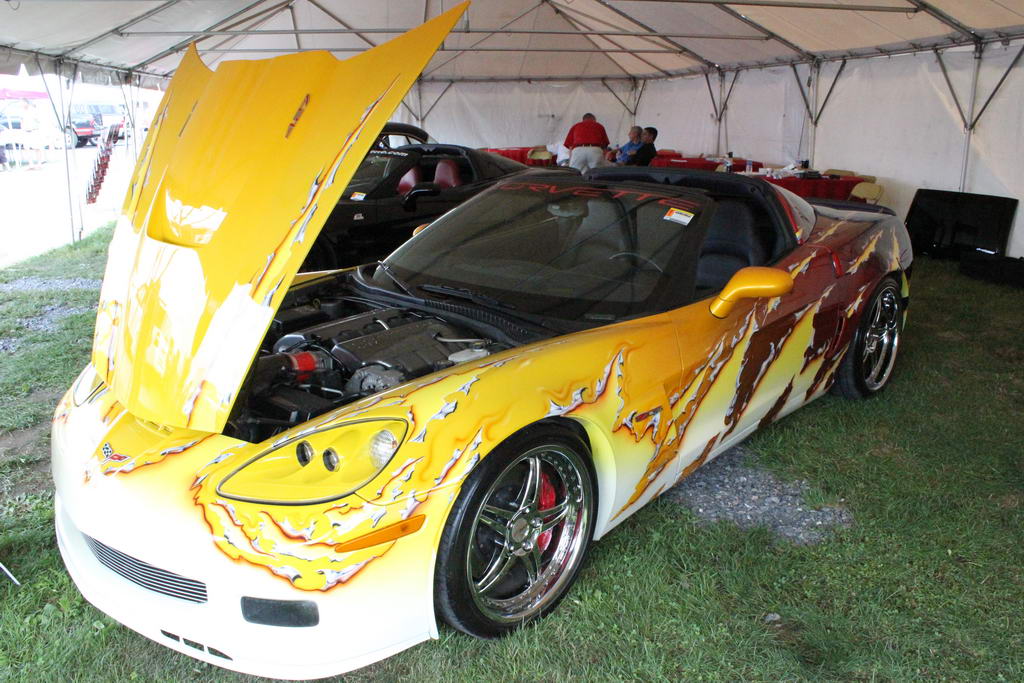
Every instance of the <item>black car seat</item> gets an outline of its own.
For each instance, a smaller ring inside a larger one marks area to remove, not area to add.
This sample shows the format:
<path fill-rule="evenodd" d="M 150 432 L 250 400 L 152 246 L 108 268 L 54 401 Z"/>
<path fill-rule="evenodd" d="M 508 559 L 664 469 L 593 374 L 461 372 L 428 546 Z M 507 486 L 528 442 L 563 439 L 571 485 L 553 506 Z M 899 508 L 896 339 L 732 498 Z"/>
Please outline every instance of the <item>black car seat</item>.
<path fill-rule="evenodd" d="M 609 259 L 616 254 L 629 250 L 626 233 L 626 225 L 613 202 L 588 202 L 587 212 L 581 220 L 577 219 L 578 225 L 570 237 L 571 243 L 566 246 L 571 253 L 574 266 L 589 264 L 596 266 L 607 264 Z"/>
<path fill-rule="evenodd" d="M 409 169 L 401 178 L 398 185 L 398 190 L 399 194 L 404 195 L 408 193 L 413 187 L 421 181 L 422 171 L 418 165 Z"/>
<path fill-rule="evenodd" d="M 438 161 L 435 171 L 434 182 L 443 189 L 461 186 L 463 183 L 457 163 L 453 160 L 449 159 L 442 159 Z"/>
<path fill-rule="evenodd" d="M 754 210 L 745 202 L 737 199 L 723 198 L 718 201 L 700 255 L 697 267 L 697 289 L 717 291 L 722 289 L 732 276 L 739 270 L 748 266 L 763 265 L 767 262 L 770 251 L 766 245 L 766 235 L 759 229 Z"/>

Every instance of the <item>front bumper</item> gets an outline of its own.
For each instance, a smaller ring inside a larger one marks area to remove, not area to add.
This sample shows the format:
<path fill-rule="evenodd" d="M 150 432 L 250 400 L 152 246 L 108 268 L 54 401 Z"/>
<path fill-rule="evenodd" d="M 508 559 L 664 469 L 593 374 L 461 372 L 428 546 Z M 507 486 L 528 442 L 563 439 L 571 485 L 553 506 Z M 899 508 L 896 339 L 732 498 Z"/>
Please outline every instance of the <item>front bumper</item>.
<path fill-rule="evenodd" d="M 416 550 L 420 545 L 398 546 L 349 581 L 325 591 L 301 590 L 263 567 L 231 559 L 217 547 L 190 488 L 196 472 L 223 444 L 217 436 L 187 452 L 124 474 L 83 477 L 83 463 L 105 440 L 116 440 L 117 420 L 108 425 L 102 421 L 103 410 L 95 404 L 64 410 L 54 424 L 51 442 L 55 485 L 55 525 L 59 548 L 70 575 L 85 598 L 112 618 L 156 642 L 200 660 L 248 674 L 287 679 L 319 678 L 363 667 L 437 635 L 432 596 L 433 554 Z M 88 537 L 147 566 L 205 584 L 206 602 L 192 602 L 138 585 L 101 562 L 87 541 Z M 314 601 L 318 607 L 319 624 L 302 627 L 272 626 L 245 621 L 241 606 L 242 597 L 287 601 Z"/>
<path fill-rule="evenodd" d="M 376 662 L 432 637 L 432 621 L 418 629 L 402 628 L 408 615 L 386 609 L 386 596 L 379 596 L 374 613 L 359 613 L 313 596 L 294 594 L 290 599 L 313 599 L 320 608 L 320 622 L 316 627 L 298 628 L 278 627 L 249 623 L 242 618 L 240 604 L 242 594 L 262 595 L 257 591 L 243 593 L 238 586 L 208 585 L 208 603 L 197 604 L 155 593 L 123 578 L 100 563 L 87 544 L 84 535 L 76 529 L 58 495 L 56 499 L 56 534 L 61 555 L 74 582 L 88 601 L 115 620 L 158 643 L 200 660 L 248 674 L 285 679 L 311 679 L 344 673 Z"/>

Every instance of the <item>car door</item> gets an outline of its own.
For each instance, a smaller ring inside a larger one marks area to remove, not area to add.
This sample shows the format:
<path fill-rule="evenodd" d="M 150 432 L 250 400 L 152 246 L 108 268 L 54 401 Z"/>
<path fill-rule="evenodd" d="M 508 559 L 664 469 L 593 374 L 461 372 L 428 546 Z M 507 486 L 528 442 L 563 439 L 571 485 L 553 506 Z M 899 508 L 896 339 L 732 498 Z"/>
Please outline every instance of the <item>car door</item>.
<path fill-rule="evenodd" d="M 681 434 L 678 458 L 679 477 L 685 476 L 712 457 L 742 440 L 754 430 L 795 409 L 822 390 L 836 354 L 833 345 L 841 322 L 838 306 L 839 297 L 832 297 L 835 274 L 827 254 L 810 247 L 801 247 L 772 260 L 771 266 L 787 272 L 793 280 L 793 289 L 782 296 L 740 299 L 729 313 L 720 319 L 709 311 L 716 292 L 676 312 L 676 328 L 680 335 L 682 382 L 673 403 L 673 418 Z M 726 277 L 747 265 L 767 265 L 763 263 L 735 261 L 718 275 L 717 284 L 724 286 Z M 707 244 L 714 239 L 715 225 L 711 225 L 700 261 L 708 260 Z"/>

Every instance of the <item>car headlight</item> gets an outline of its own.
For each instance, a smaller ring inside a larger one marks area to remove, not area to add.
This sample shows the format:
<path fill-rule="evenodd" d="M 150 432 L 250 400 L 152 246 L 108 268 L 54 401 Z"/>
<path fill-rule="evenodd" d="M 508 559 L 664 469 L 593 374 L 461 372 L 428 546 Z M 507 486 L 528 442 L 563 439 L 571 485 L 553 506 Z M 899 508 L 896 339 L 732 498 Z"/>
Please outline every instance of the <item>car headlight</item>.
<path fill-rule="evenodd" d="M 224 497 L 241 501 L 289 504 L 309 504 L 326 502 L 340 498 L 356 491 L 377 476 L 390 462 L 404 438 L 407 426 L 404 420 L 368 420 L 343 424 L 293 438 L 247 461 L 227 476 L 217 487 L 217 492 Z"/>

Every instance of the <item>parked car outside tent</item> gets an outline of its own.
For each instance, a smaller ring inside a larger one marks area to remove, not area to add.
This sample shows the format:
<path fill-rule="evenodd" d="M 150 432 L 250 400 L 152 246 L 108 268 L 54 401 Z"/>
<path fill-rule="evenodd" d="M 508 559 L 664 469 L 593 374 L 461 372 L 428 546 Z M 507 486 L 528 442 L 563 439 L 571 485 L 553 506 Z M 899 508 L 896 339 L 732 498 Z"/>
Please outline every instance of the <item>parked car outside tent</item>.
<path fill-rule="evenodd" d="M 76 103 L 71 106 L 70 127 L 75 134 L 77 147 L 81 147 L 87 144 L 95 144 L 101 135 L 105 135 L 109 129 L 114 128 L 118 130 L 118 139 L 123 139 L 126 120 L 126 111 L 125 106 L 107 103 Z"/>

